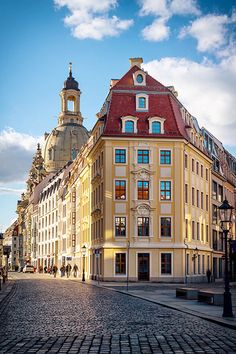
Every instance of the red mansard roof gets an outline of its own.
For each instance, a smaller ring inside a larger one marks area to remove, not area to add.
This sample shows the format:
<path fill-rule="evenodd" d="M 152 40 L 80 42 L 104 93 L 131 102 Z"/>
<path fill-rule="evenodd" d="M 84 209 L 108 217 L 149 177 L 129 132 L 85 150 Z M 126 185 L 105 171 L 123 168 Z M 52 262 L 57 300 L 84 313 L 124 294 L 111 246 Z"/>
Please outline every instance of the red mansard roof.
<path fill-rule="evenodd" d="M 103 134 L 106 136 L 120 136 L 145 137 L 161 137 L 184 138 L 189 139 L 185 128 L 185 124 L 181 116 L 180 105 L 168 88 L 164 86 L 137 66 L 133 66 L 111 89 L 110 94 L 110 101 L 108 111 L 105 118 L 105 126 Z M 138 118 L 137 126 L 138 132 L 133 134 L 122 133 L 122 122 L 121 117 L 128 116 L 128 115 L 133 116 Z M 149 123 L 147 119 L 155 116 L 160 117 L 165 119 L 164 128 L 164 134 L 149 134 Z M 146 93 L 149 97 L 149 109 L 145 112 L 136 111 L 136 93 Z M 146 85 L 144 86 L 134 85 L 133 76 L 135 71 L 142 71 L 146 76 Z"/>

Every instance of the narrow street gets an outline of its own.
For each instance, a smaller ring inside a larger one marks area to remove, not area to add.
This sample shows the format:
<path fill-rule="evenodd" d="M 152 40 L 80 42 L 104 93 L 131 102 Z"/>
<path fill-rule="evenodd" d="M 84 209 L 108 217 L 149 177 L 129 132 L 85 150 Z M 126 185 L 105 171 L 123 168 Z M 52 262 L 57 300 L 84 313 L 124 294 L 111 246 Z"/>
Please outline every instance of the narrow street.
<path fill-rule="evenodd" d="M 72 279 L 67 280 L 55 279 L 48 276 L 34 274 L 33 275 L 14 273 L 15 285 L 11 294 L 0 308 L 0 321 L 1 325 L 0 344 L 0 353 L 137 353 L 236 353 L 236 336 L 235 331 L 177 311 L 173 310 L 139 299 L 109 290 L 81 283 Z"/>

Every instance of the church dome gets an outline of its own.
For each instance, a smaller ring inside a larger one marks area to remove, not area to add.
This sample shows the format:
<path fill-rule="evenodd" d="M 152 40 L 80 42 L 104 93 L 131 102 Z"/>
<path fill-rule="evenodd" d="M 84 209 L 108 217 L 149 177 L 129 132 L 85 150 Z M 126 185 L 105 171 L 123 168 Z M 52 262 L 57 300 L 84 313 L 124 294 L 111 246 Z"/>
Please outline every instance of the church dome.
<path fill-rule="evenodd" d="M 64 90 L 79 90 L 78 86 L 78 82 L 76 81 L 72 75 L 72 64 L 70 63 L 69 71 L 69 75 L 66 81 L 64 81 Z"/>
<path fill-rule="evenodd" d="M 58 126 L 49 134 L 45 133 L 45 139 L 43 155 L 45 168 L 47 172 L 52 173 L 56 172 L 67 164 L 67 162 L 73 160 L 82 147 L 87 141 L 89 137 L 89 134 L 87 130 L 83 125 L 83 118 L 80 111 L 80 98 L 81 92 L 78 88 L 78 82 L 72 77 L 72 65 L 70 62 L 69 76 L 65 82 L 64 87 L 60 92 L 61 100 L 61 111 L 58 118 Z"/>
<path fill-rule="evenodd" d="M 87 130 L 84 126 L 73 123 L 67 123 L 62 125 L 58 126 L 47 136 L 44 147 L 44 162 L 45 168 L 47 172 L 56 172 L 61 168 L 69 161 L 73 160 L 83 145 L 87 142 L 89 135 Z"/>

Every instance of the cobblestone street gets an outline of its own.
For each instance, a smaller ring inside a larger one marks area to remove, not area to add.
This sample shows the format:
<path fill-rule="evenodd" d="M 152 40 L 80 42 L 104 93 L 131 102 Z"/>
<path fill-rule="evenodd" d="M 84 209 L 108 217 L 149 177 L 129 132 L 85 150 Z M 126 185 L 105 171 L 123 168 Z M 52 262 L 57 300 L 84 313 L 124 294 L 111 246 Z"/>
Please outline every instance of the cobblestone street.
<path fill-rule="evenodd" d="M 1 334 L 0 339 L 0 353 L 122 353 L 236 353 L 236 335 L 235 331 L 177 311 L 165 308 L 155 304 L 123 294 L 70 280 L 62 280 L 36 275 L 30 275 L 16 274 L 17 279 L 12 292 L 2 305 L 0 311 Z"/>

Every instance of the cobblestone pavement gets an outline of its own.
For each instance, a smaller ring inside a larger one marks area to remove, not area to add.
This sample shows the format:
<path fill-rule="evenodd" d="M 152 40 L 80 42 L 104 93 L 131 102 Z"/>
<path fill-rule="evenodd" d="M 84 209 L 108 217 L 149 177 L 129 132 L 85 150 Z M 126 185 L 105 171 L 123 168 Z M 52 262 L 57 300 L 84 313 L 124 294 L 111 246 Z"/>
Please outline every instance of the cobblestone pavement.
<path fill-rule="evenodd" d="M 114 291 L 66 280 L 62 281 L 54 278 L 43 278 L 25 275 L 21 275 L 17 281 L 11 294 L 0 308 L 0 353 L 111 353 L 115 354 L 124 353 L 236 353 L 236 335 L 235 331 L 206 321 L 196 317 L 188 315 L 139 299 L 128 296 Z"/>

